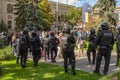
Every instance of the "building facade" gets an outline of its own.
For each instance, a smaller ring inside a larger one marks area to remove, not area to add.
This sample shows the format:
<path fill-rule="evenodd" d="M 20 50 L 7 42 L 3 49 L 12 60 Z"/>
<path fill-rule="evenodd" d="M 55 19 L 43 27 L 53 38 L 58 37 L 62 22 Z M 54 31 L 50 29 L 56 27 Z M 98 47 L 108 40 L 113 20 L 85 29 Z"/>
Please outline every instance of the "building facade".
<path fill-rule="evenodd" d="M 119 20 L 117 24 L 119 27 L 120 25 L 120 6 L 117 6 L 116 8 L 116 12 L 118 15 L 118 20 Z"/>
<path fill-rule="evenodd" d="M 14 28 L 15 24 L 14 18 L 15 18 L 14 14 L 13 13 L 13 5 L 15 4 L 15 0 L 0 0 L 0 21 L 4 21 L 4 22 L 8 27 L 9 28 Z"/>
<path fill-rule="evenodd" d="M 16 27 L 15 22 L 15 18 L 16 16 L 12 13 L 14 12 L 13 7 L 15 6 L 13 6 L 16 2 L 16 0 L 0 0 L 0 21 L 4 21 L 4 22 L 7 26 L 8 28 L 13 29 Z M 56 13 L 57 10 L 58 15 L 59 16 L 68 11 L 68 8 L 73 7 L 75 7 L 70 5 L 59 3 L 58 6 L 56 2 L 53 2 L 49 1 L 49 3 L 51 10 L 51 12 L 55 17 Z"/>

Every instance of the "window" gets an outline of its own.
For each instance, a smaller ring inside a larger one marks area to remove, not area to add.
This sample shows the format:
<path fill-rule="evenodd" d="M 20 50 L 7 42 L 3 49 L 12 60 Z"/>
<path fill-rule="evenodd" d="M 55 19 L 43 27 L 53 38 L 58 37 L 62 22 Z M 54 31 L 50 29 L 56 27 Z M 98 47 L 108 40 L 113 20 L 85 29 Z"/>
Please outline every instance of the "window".
<path fill-rule="evenodd" d="M 7 4 L 7 13 L 13 13 L 13 5 L 11 4 Z"/>
<path fill-rule="evenodd" d="M 118 14 L 118 19 L 120 22 L 120 11 Z"/>
<path fill-rule="evenodd" d="M 8 21 L 8 27 L 9 29 L 12 28 L 12 21 Z"/>

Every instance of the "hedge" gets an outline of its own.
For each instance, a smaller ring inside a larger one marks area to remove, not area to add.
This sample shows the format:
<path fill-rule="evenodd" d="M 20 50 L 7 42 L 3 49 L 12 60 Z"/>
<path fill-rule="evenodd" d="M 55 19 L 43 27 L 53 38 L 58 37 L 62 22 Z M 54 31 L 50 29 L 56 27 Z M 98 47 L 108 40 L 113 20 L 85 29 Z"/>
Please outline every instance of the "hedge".
<path fill-rule="evenodd" d="M 5 47 L 0 49 L 0 61 L 7 60 L 11 60 L 9 59 L 14 58 L 14 53 L 13 55 L 12 47 L 11 46 L 7 46 Z"/>

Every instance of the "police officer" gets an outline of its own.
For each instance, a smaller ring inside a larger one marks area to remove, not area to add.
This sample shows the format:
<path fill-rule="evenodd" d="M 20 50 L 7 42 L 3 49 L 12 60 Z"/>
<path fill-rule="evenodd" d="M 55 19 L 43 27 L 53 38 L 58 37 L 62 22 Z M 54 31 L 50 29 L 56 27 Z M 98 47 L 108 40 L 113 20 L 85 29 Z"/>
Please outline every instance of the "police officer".
<path fill-rule="evenodd" d="M 107 23 L 105 22 L 104 21 L 101 25 L 102 30 L 100 31 L 99 32 L 96 39 L 96 44 L 99 45 L 99 50 L 97 56 L 96 65 L 94 73 L 99 73 L 99 71 L 101 63 L 102 57 L 104 56 L 105 61 L 104 70 L 103 71 L 104 75 L 106 75 L 108 71 L 110 62 L 111 52 L 114 42 L 114 37 L 113 33 L 109 30 L 109 27 Z"/>
<path fill-rule="evenodd" d="M 118 33 L 116 37 L 116 41 L 117 49 L 117 61 L 115 66 L 118 66 L 120 55 L 120 25 L 118 28 Z"/>
<path fill-rule="evenodd" d="M 87 51 L 87 55 L 89 64 L 91 64 L 91 58 L 90 54 L 92 51 L 93 61 L 92 59 L 92 64 L 95 64 L 95 58 L 96 54 L 95 45 L 95 38 L 96 40 L 95 30 L 93 28 L 90 30 L 89 41 L 89 46 Z"/>
<path fill-rule="evenodd" d="M 48 42 L 48 44 L 50 47 L 51 57 L 51 61 L 52 63 L 55 62 L 57 61 L 55 60 L 57 55 L 57 47 L 59 43 L 59 41 L 55 35 L 54 36 L 54 32 L 50 32 L 50 38 Z"/>
<path fill-rule="evenodd" d="M 70 33 L 70 27 L 69 26 L 65 26 L 64 31 L 63 29 L 62 43 L 62 49 L 64 61 L 64 67 L 65 73 L 68 73 L 68 60 L 69 60 L 71 65 L 72 71 L 72 75 L 76 75 L 75 70 L 75 61 L 76 63 L 74 50 L 75 44 L 75 39 L 72 34 L 71 36 Z"/>
<path fill-rule="evenodd" d="M 21 66 L 22 68 L 26 67 L 26 62 L 28 51 L 29 46 L 30 48 L 29 38 L 29 34 L 28 36 L 29 29 L 26 27 L 25 27 L 22 34 L 20 35 L 19 42 L 19 51 L 21 58 Z"/>
<path fill-rule="evenodd" d="M 38 36 L 37 35 L 36 31 L 34 29 L 32 32 L 32 35 L 30 39 L 30 48 L 32 52 L 33 58 L 33 64 L 36 68 L 37 67 L 39 59 L 41 58 L 41 51 L 40 46 L 42 49 L 42 45 L 40 40 Z"/>

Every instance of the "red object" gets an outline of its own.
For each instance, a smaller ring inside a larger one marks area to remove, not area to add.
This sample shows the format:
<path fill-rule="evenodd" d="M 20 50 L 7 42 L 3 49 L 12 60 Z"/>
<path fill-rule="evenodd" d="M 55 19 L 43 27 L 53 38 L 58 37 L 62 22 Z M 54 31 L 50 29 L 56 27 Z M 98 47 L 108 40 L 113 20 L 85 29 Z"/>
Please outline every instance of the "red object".
<path fill-rule="evenodd" d="M 41 56 L 41 57 L 45 57 L 45 51 L 42 51 Z"/>
<path fill-rule="evenodd" d="M 13 19 L 13 15 L 9 14 L 8 13 L 7 17 L 10 21 L 11 20 Z"/>

